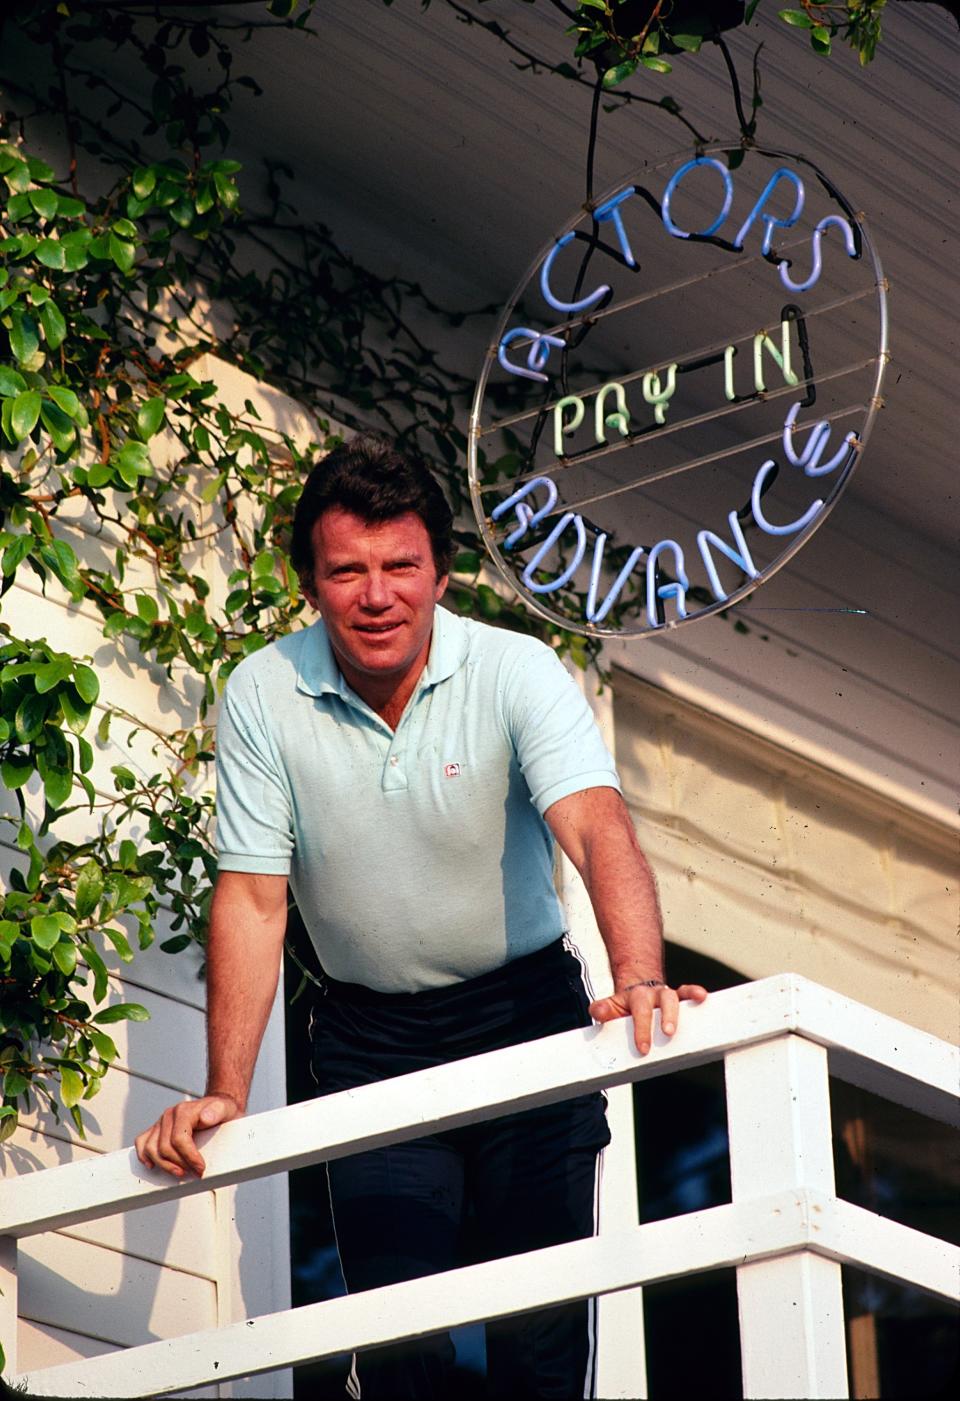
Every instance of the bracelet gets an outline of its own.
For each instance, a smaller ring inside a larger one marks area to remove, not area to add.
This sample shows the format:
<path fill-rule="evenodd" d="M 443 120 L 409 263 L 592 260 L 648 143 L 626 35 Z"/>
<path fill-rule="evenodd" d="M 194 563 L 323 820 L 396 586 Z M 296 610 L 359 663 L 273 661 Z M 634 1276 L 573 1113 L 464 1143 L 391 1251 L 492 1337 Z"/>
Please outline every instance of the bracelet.
<path fill-rule="evenodd" d="M 623 992 L 635 989 L 640 987 L 655 988 L 668 986 L 662 979 L 648 979 L 635 982 L 617 990 Z"/>

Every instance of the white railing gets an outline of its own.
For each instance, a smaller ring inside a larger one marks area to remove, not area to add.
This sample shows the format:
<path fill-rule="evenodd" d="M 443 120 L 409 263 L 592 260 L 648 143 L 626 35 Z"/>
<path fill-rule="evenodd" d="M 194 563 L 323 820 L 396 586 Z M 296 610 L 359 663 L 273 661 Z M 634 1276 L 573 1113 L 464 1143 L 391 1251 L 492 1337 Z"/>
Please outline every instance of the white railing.
<path fill-rule="evenodd" d="M 685 1006 L 680 1030 L 671 1042 L 657 1031 L 651 1055 L 641 1059 L 633 1048 L 629 1021 L 576 1031 L 230 1123 L 210 1132 L 205 1179 L 177 1182 L 141 1167 L 131 1149 L 6 1181 L 0 1229 L 0 1284 L 5 1318 L 15 1318 L 16 1238 L 334 1158 L 585 1092 L 661 1075 L 722 1058 L 725 1063 L 732 1191 L 730 1204 L 559 1246 L 12 1377 L 38 1396 L 153 1396 L 277 1369 L 451 1327 L 726 1266 L 737 1266 L 745 1397 L 846 1398 L 848 1392 L 840 1262 L 950 1298 L 958 1297 L 960 1250 L 839 1199 L 835 1196 L 829 1102 L 829 1073 L 932 1117 L 957 1124 L 960 1059 L 953 1046 L 789 973 L 716 994 L 700 1007 Z M 643 1357 L 635 1356 L 637 1385 L 628 1394 L 645 1395 Z M 617 1339 L 616 1346 L 637 1351 L 637 1339 Z"/>

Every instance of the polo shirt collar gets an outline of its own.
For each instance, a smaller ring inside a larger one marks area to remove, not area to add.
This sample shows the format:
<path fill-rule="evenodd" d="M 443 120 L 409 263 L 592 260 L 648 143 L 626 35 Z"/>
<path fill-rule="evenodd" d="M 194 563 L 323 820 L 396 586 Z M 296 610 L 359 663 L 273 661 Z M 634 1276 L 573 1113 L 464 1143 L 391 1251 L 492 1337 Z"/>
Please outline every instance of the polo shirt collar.
<path fill-rule="evenodd" d="M 297 689 L 313 696 L 334 694 L 348 701 L 353 694 L 342 675 L 331 647 L 325 626 L 319 618 L 306 632 L 298 668 Z M 430 651 L 419 689 L 440 683 L 454 674 L 465 661 L 468 651 L 467 629 L 462 619 L 438 605 L 435 609 Z"/>

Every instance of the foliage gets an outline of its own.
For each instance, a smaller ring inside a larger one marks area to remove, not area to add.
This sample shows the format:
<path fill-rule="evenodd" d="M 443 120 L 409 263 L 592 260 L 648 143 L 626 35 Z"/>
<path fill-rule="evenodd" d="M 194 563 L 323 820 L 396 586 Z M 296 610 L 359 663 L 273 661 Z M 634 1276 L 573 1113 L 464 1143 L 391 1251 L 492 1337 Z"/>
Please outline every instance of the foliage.
<path fill-rule="evenodd" d="M 698 53 L 705 39 L 717 39 L 721 31 L 739 24 L 742 9 L 744 22 L 751 23 L 761 0 L 749 0 L 745 7 L 735 4 L 684 3 L 674 0 L 579 0 L 575 21 L 568 32 L 576 37 L 575 57 L 601 56 L 606 65 L 602 80 L 606 88 L 616 88 L 643 67 L 658 73 L 669 73 L 673 66 L 663 55 L 684 52 Z M 862 65 L 873 59 L 881 30 L 881 14 L 887 0 L 843 0 L 843 4 L 822 0 L 802 0 L 801 8 L 779 10 L 779 16 L 786 24 L 808 30 L 813 51 L 824 56 L 831 52 L 832 40 L 838 35 L 856 49 Z"/>

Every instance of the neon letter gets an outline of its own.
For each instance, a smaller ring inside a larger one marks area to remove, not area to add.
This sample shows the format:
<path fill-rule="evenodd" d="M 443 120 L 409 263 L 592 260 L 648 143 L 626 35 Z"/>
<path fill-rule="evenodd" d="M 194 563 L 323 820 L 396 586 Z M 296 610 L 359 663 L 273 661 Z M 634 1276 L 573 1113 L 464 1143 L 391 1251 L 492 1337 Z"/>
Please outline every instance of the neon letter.
<path fill-rule="evenodd" d="M 554 407 L 554 451 L 557 458 L 564 455 L 563 435 L 574 433 L 583 421 L 584 415 L 584 405 L 582 399 L 574 395 L 562 397 Z M 574 410 L 572 419 L 565 423 L 563 417 L 564 409 L 571 406 Z"/>
<path fill-rule="evenodd" d="M 822 499 L 815 500 L 804 514 L 796 520 L 785 525 L 777 526 L 766 520 L 761 507 L 761 497 L 764 485 L 769 474 L 777 464 L 769 458 L 758 470 L 751 490 L 751 505 L 753 517 L 759 527 L 768 534 L 778 536 L 794 534 L 806 527 L 816 516 L 825 504 Z"/>
<path fill-rule="evenodd" d="M 766 225 L 762 245 L 762 251 L 765 256 L 770 252 L 774 228 L 778 227 L 787 228 L 793 225 L 801 214 L 804 204 L 804 188 L 801 180 L 793 171 L 785 167 L 780 167 L 771 177 L 747 218 L 734 239 L 734 248 L 742 248 L 747 235 L 758 214 Z M 781 179 L 786 179 L 792 182 L 795 188 L 795 199 L 793 213 L 786 219 L 778 218 L 762 211 L 768 199 Z"/>
<path fill-rule="evenodd" d="M 774 342 L 765 331 L 758 332 L 753 339 L 754 379 L 756 393 L 762 393 L 766 388 L 763 375 L 763 350 L 766 349 L 780 369 L 786 384 L 793 385 L 798 384 L 798 375 L 792 370 L 790 335 L 790 322 L 786 319 L 781 321 L 781 348 L 778 350 Z"/>
<path fill-rule="evenodd" d="M 726 399 L 732 402 L 736 397 L 734 378 L 734 358 L 737 353 L 737 347 L 731 344 L 725 347 L 724 352 L 724 390 Z"/>
<path fill-rule="evenodd" d="M 662 425 L 665 419 L 667 404 L 675 391 L 677 363 L 674 363 L 667 367 L 667 380 L 666 389 L 662 387 L 658 372 L 647 373 L 643 376 L 642 390 L 645 401 L 655 407 L 655 422 Z"/>
<path fill-rule="evenodd" d="M 553 510 L 558 494 L 557 486 L 551 479 L 544 477 L 536 477 L 525 483 L 491 512 L 491 520 L 496 521 L 510 509 L 515 506 L 518 526 L 504 541 L 504 549 L 510 550 L 532 525 L 536 524 Z M 547 486 L 548 497 L 546 505 L 534 511 L 522 500 L 539 486 Z"/>
<path fill-rule="evenodd" d="M 585 610 L 587 621 L 593 623 L 601 623 L 618 597 L 627 579 L 637 563 L 643 556 L 644 550 L 638 546 L 633 549 L 627 561 L 619 573 L 599 608 L 597 606 L 597 599 L 604 546 L 608 536 L 603 533 L 599 533 L 596 540 Z"/>
<path fill-rule="evenodd" d="M 635 187 L 629 186 L 598 206 L 594 209 L 593 218 L 597 223 L 612 222 L 614 226 L 623 255 L 628 266 L 635 267 L 636 262 L 625 231 L 619 206 L 636 193 Z"/>
<path fill-rule="evenodd" d="M 812 242 L 813 267 L 810 275 L 805 282 L 797 283 L 790 278 L 786 260 L 781 260 L 779 266 L 781 280 L 787 289 L 798 292 L 806 291 L 818 281 L 822 268 L 821 244 L 825 230 L 834 225 L 843 231 L 845 248 L 848 256 L 854 258 L 858 257 L 853 231 L 848 221 L 837 215 L 829 215 L 820 220 L 813 232 Z"/>
<path fill-rule="evenodd" d="M 548 593 L 560 588 L 570 580 L 580 564 L 584 554 L 586 545 L 586 532 L 581 516 L 572 512 L 566 512 L 559 520 L 537 550 L 522 572 L 521 576 L 522 582 L 534 593 Z M 543 560 L 559 539 L 571 521 L 574 522 L 577 539 L 577 544 L 572 560 L 556 578 L 544 584 L 533 581 L 533 575 Z"/>
<path fill-rule="evenodd" d="M 576 312 L 586 310 L 595 305 L 610 291 L 610 287 L 604 284 L 587 296 L 576 302 L 564 302 L 555 297 L 549 285 L 549 278 L 555 258 L 559 251 L 576 237 L 574 232 L 569 232 L 558 240 L 545 259 L 541 268 L 540 285 L 543 297 L 552 308 L 562 312 Z"/>
<path fill-rule="evenodd" d="M 498 348 L 498 360 L 502 367 L 511 373 L 525 378 L 547 382 L 548 376 L 540 372 L 548 361 L 551 347 L 564 348 L 565 340 L 546 333 L 541 334 L 527 327 L 517 327 L 504 334 Z M 508 359 L 506 353 L 507 347 L 520 337 L 531 341 L 527 357 L 528 368 L 523 368 Z"/>
<path fill-rule="evenodd" d="M 718 159 L 711 157 L 698 157 L 687 162 L 677 170 L 671 178 L 664 193 L 661 212 L 663 224 L 670 235 L 681 238 L 688 238 L 692 236 L 707 237 L 716 232 L 727 217 L 733 198 L 733 181 L 729 169 Z M 725 196 L 722 209 L 718 217 L 705 229 L 696 234 L 679 229 L 673 221 L 670 212 L 670 202 L 680 182 L 690 170 L 703 165 L 711 166 L 720 172 L 724 180 Z"/>
<path fill-rule="evenodd" d="M 647 561 L 646 593 L 647 597 L 647 615 L 650 628 L 661 627 L 656 610 L 656 597 L 666 600 L 669 596 L 675 598 L 677 616 L 682 619 L 686 617 L 685 596 L 690 583 L 684 571 L 684 558 L 681 546 L 671 539 L 665 539 L 658 542 L 649 553 Z M 676 581 L 656 586 L 656 568 L 660 553 L 668 549 L 673 551 L 675 562 Z"/>
<path fill-rule="evenodd" d="M 759 575 L 751 556 L 735 511 L 731 511 L 728 516 L 728 521 L 736 543 L 736 548 L 730 545 L 721 537 L 709 530 L 700 530 L 697 535 L 697 542 L 710 582 L 715 598 L 719 601 L 723 601 L 728 597 L 720 582 L 710 549 L 711 545 L 718 549 L 751 578 L 756 579 Z"/>
<path fill-rule="evenodd" d="M 792 465 L 802 468 L 805 474 L 810 477 L 824 475 L 835 469 L 859 444 L 855 433 L 848 433 L 838 451 L 825 463 L 821 463 L 820 459 L 830 437 L 831 429 L 827 420 L 822 420 L 812 425 L 806 447 L 797 455 L 793 449 L 792 436 L 796 430 L 795 421 L 801 403 L 797 403 L 792 406 L 785 419 L 782 440 L 785 456 Z"/>
<path fill-rule="evenodd" d="M 617 429 L 622 436 L 627 436 L 628 432 L 629 417 L 624 390 L 620 383 L 610 382 L 598 391 L 595 404 L 595 436 L 598 443 L 606 442 L 606 427 Z M 605 403 L 607 395 L 612 392 L 615 394 L 616 411 L 609 414 L 605 414 Z"/>

